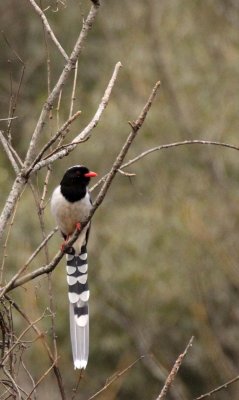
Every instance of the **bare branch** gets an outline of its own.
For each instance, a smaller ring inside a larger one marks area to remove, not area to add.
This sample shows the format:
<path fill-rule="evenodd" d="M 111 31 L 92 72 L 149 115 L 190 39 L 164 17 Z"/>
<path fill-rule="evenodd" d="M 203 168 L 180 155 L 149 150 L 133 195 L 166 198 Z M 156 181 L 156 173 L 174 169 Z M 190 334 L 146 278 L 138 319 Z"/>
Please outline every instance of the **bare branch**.
<path fill-rule="evenodd" d="M 96 17 L 99 6 L 93 5 L 86 20 L 83 25 L 81 32 L 72 52 L 55 86 L 45 102 L 35 129 L 30 142 L 24 165 L 26 168 L 30 166 L 34 159 L 37 147 L 38 141 L 44 127 L 46 118 L 52 107 L 54 102 L 60 93 L 70 73 L 74 68 L 88 33 L 89 32 Z M 3 233 L 15 206 L 16 202 L 26 183 L 27 179 L 24 175 L 25 170 L 23 169 L 18 175 L 13 185 L 1 214 L 0 219 L 0 240 L 2 239 Z"/>
<path fill-rule="evenodd" d="M 64 132 L 68 130 L 70 125 L 78 118 L 81 113 L 81 111 L 77 111 L 73 116 L 69 117 L 69 118 L 56 133 L 43 147 L 41 151 L 39 153 L 36 158 L 33 162 L 31 167 L 30 167 L 26 173 L 26 175 L 29 175 L 33 168 L 41 159 L 43 155 L 56 141 Z M 58 149 L 54 150 L 57 151 L 57 150 Z M 48 155 L 47 158 L 49 157 Z"/>
<path fill-rule="evenodd" d="M 57 361 L 58 360 L 54 360 L 54 361 L 51 366 L 46 370 L 48 371 L 45 371 L 41 377 L 36 383 L 34 387 L 29 394 L 26 399 L 26 400 L 31 399 L 31 396 L 32 394 L 40 383 L 41 383 L 44 378 L 45 380 L 45 378 L 54 367 Z"/>
<path fill-rule="evenodd" d="M 157 82 L 152 91 L 149 98 L 139 116 L 133 124 L 133 128 L 119 153 L 94 203 L 89 216 L 86 221 L 82 222 L 81 226 L 81 230 L 88 224 L 97 209 L 102 202 L 116 174 L 118 170 L 121 166 L 124 159 L 131 145 L 142 125 L 151 107 L 153 101 L 160 86 L 160 82 Z M 64 254 L 62 251 L 59 251 L 53 259 L 48 265 L 40 267 L 40 268 L 18 279 L 8 288 L 7 292 L 12 289 L 24 284 L 29 281 L 36 278 L 36 277 L 53 271 L 60 261 Z M 76 230 L 69 241 L 65 247 L 65 251 L 72 246 L 79 236 L 81 231 L 77 230 Z"/>
<path fill-rule="evenodd" d="M 14 117 L 0 118 L 0 122 L 5 121 L 13 120 L 18 118 L 18 116 L 16 116 Z"/>
<path fill-rule="evenodd" d="M 35 11 L 40 17 L 46 30 L 46 31 L 51 38 L 53 42 L 56 46 L 65 59 L 67 62 L 69 58 L 67 54 L 57 39 L 51 27 L 50 26 L 48 21 L 45 15 L 41 9 L 36 3 L 34 0 L 28 0 L 31 4 L 33 7 L 33 8 Z"/>
<path fill-rule="evenodd" d="M 59 389 L 61 394 L 61 399 L 66 400 L 66 398 L 61 374 L 59 369 L 56 363 L 50 348 L 45 338 L 45 335 L 41 332 L 37 326 L 37 325 L 33 324 L 32 322 L 22 309 L 19 306 L 16 302 L 7 295 L 5 295 L 6 298 L 10 303 L 19 313 L 32 327 L 35 332 L 41 340 L 48 355 L 49 359 L 54 366 L 53 368 L 57 381 Z"/>
<path fill-rule="evenodd" d="M 142 360 L 145 356 L 143 355 L 137 359 L 121 371 L 120 372 L 116 372 L 111 378 L 107 379 L 107 380 L 104 386 L 98 391 L 87 400 L 92 400 L 98 396 L 103 392 L 109 388 L 113 383 L 128 371 L 137 363 Z"/>
<path fill-rule="evenodd" d="M 228 381 L 222 385 L 196 398 L 193 400 L 200 400 L 204 399 L 208 397 L 210 397 L 214 394 L 222 390 L 226 389 L 232 384 L 239 381 L 239 375 L 238 375 L 232 379 Z"/>
<path fill-rule="evenodd" d="M 16 174 L 19 172 L 19 168 L 15 160 L 9 147 L 7 139 L 4 136 L 2 131 L 0 131 L 0 140 L 1 142 L 5 152 Z"/>
<path fill-rule="evenodd" d="M 25 330 L 22 332 L 14 343 L 4 356 L 1 361 L 1 364 L 4 364 L 4 362 L 8 357 L 16 346 L 18 345 L 22 338 L 32 327 L 34 325 L 41 320 L 44 317 L 45 311 L 42 316 L 41 316 L 36 320 L 27 326 Z"/>
<path fill-rule="evenodd" d="M 118 75 L 120 69 L 122 65 L 119 61 L 115 66 L 112 76 L 108 84 L 100 103 L 96 112 L 94 116 L 90 122 L 74 139 L 70 144 L 66 145 L 63 149 L 41 161 L 40 161 L 33 167 L 32 173 L 46 166 L 60 158 L 67 156 L 72 150 L 74 150 L 77 145 L 78 144 L 85 141 L 89 139 L 91 132 L 97 125 L 103 112 L 107 106 L 109 101 L 110 96 Z"/>
<path fill-rule="evenodd" d="M 78 68 L 78 62 L 77 60 L 76 64 L 74 76 L 72 91 L 71 100 L 69 116 L 70 119 L 71 115 L 72 117 L 74 104 L 76 97 L 75 98 L 76 87 L 77 80 Z"/>
<path fill-rule="evenodd" d="M 191 338 L 183 353 L 179 355 L 179 356 L 174 364 L 174 365 L 166 380 L 166 381 L 159 395 L 156 399 L 157 400 L 162 400 L 166 395 L 175 378 L 182 363 L 189 349 L 192 345 L 193 339 L 194 339 L 192 336 Z"/>
<path fill-rule="evenodd" d="M 122 175 L 129 177 L 132 177 L 137 175 L 135 173 L 131 173 L 123 171 L 120 169 L 118 169 L 118 172 Z"/>
<path fill-rule="evenodd" d="M 132 159 L 121 165 L 121 170 L 137 162 L 141 159 L 154 152 L 171 148 L 176 147 L 187 145 L 210 145 L 215 146 L 224 147 L 232 149 L 239 151 L 239 146 L 234 145 L 222 142 L 203 140 L 186 140 L 184 141 L 177 142 L 166 144 L 160 145 L 149 149 L 141 153 L 137 156 Z M 91 187 L 90 191 L 94 191 L 102 182 L 104 182 L 108 175 L 109 174 L 105 174 L 94 186 Z"/>
<path fill-rule="evenodd" d="M 55 86 L 50 94 L 47 99 L 44 105 L 31 140 L 28 151 L 26 157 L 25 165 L 28 166 L 33 160 L 34 155 L 36 151 L 36 147 L 38 142 L 39 137 L 44 127 L 46 118 L 49 112 L 52 108 L 54 102 L 58 96 L 63 86 L 68 78 L 70 73 L 75 67 L 78 58 L 81 52 L 86 38 L 89 32 L 96 17 L 97 13 L 99 7 L 92 6 L 88 16 L 86 20 L 84 21 L 82 29 L 70 57 L 67 62 Z"/>
<path fill-rule="evenodd" d="M 3 366 L 3 370 L 6 375 L 10 380 L 12 383 L 13 387 L 18 395 L 18 399 L 21 399 L 22 397 L 20 393 L 20 392 L 19 388 L 17 384 L 10 373 L 8 372 L 7 368 Z"/>
<path fill-rule="evenodd" d="M 32 261 L 42 249 L 51 238 L 58 229 L 59 228 L 55 227 L 40 244 L 27 261 L 12 278 L 4 287 L 0 293 L 0 298 L 2 298 L 8 290 L 13 284 L 16 280 L 27 268 Z"/>
<path fill-rule="evenodd" d="M 138 161 L 142 158 L 156 151 L 167 149 L 180 146 L 197 144 L 202 145 L 211 145 L 215 146 L 224 147 L 236 150 L 238 151 L 239 150 L 239 146 L 233 145 L 226 143 L 214 141 L 202 140 L 186 140 L 184 141 L 176 142 L 168 144 L 160 145 L 143 152 L 139 155 L 133 159 L 128 161 L 127 163 L 123 164 L 121 168 L 124 168 Z"/>

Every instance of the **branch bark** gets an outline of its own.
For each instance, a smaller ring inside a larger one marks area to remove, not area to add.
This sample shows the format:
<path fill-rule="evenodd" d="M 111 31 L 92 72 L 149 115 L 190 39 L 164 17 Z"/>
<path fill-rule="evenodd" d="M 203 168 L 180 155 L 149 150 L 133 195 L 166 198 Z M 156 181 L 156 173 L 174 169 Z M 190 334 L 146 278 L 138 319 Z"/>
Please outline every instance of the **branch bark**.
<path fill-rule="evenodd" d="M 166 380 L 164 385 L 159 395 L 156 399 L 157 400 L 162 400 L 166 395 L 175 378 L 182 363 L 189 349 L 192 346 L 193 338 L 192 336 L 191 338 L 183 353 L 179 355 L 179 356 L 174 364 L 174 365 Z"/>
<path fill-rule="evenodd" d="M 1 240 L 6 226 L 13 212 L 16 203 L 27 181 L 25 173 L 33 161 L 36 155 L 37 145 L 45 124 L 46 119 L 55 101 L 67 79 L 70 73 L 74 68 L 83 47 L 83 45 L 95 19 L 99 8 L 99 4 L 92 6 L 88 16 L 84 23 L 80 34 L 69 59 L 68 60 L 55 86 L 45 102 L 35 129 L 33 133 L 25 159 L 24 166 L 22 170 L 18 174 L 7 199 L 0 217 L 0 240 Z"/>
<path fill-rule="evenodd" d="M 39 15 L 48 34 L 51 38 L 53 42 L 56 46 L 67 62 L 69 57 L 57 39 L 44 13 L 34 0 L 28 0 L 31 4 L 36 13 Z"/>
<path fill-rule="evenodd" d="M 94 203 L 90 214 L 86 221 L 82 222 L 81 227 L 81 231 L 87 225 L 102 202 L 111 184 L 127 153 L 133 141 L 137 135 L 144 122 L 147 115 L 152 105 L 152 103 L 160 86 L 160 82 L 157 82 L 152 91 L 149 97 L 138 118 L 134 122 L 130 123 L 132 129 L 118 155 Z M 64 254 L 62 251 L 59 251 L 53 259 L 47 266 L 43 266 L 28 274 L 22 277 L 17 279 L 13 282 L 11 284 L 6 291 L 7 292 L 30 281 L 43 274 L 47 274 L 51 272 L 55 269 L 59 262 L 62 258 Z M 65 251 L 74 244 L 80 234 L 80 231 L 76 230 L 72 236 L 68 243 L 65 247 Z"/>

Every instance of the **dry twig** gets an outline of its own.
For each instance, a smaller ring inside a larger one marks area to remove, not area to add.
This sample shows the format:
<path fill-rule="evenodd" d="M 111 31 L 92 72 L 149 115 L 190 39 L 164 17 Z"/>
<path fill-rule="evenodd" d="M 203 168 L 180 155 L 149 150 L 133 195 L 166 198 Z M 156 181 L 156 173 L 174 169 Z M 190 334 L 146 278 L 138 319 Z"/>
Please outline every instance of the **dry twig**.
<path fill-rule="evenodd" d="M 108 104 L 112 90 L 116 81 L 119 71 L 122 65 L 119 61 L 115 66 L 112 76 L 109 82 L 95 114 L 92 119 L 86 127 L 75 137 L 73 141 L 62 149 L 57 149 L 45 159 L 42 160 L 36 163 L 36 165 L 34 161 L 34 167 L 30 173 L 33 173 L 42 168 L 52 163 L 58 159 L 62 158 L 68 155 L 72 151 L 76 148 L 77 144 L 81 143 L 89 139 L 90 136 L 93 129 L 97 126 L 103 112 L 106 108 Z"/>
<path fill-rule="evenodd" d="M 6 298 L 9 302 L 18 312 L 27 322 L 32 328 L 37 335 L 37 337 L 41 339 L 43 345 L 47 353 L 48 357 L 50 361 L 53 366 L 53 370 L 57 380 L 58 385 L 62 400 L 66 400 L 65 392 L 63 384 L 62 376 L 61 375 L 60 370 L 56 363 L 53 355 L 44 335 L 37 326 L 33 323 L 32 322 L 27 315 L 19 306 L 16 302 L 7 295 L 5 295 Z"/>
<path fill-rule="evenodd" d="M 162 400 L 166 395 L 175 378 L 182 363 L 189 349 L 192 346 L 193 338 L 192 336 L 191 338 L 183 353 L 179 355 L 179 356 L 174 364 L 174 365 L 166 380 L 164 385 L 159 395 L 156 399 L 157 400 Z"/>
<path fill-rule="evenodd" d="M 95 212 L 102 202 L 116 174 L 118 170 L 121 166 L 126 155 L 130 147 L 138 132 L 142 126 L 158 90 L 161 82 L 157 82 L 152 91 L 149 98 L 139 116 L 136 121 L 131 124 L 132 130 L 129 135 L 118 155 L 103 185 L 94 203 L 89 216 L 86 221 L 82 222 L 81 226 L 81 230 L 87 225 L 93 216 Z M 53 259 L 48 265 L 40 267 L 40 268 L 16 280 L 7 290 L 7 292 L 12 289 L 24 284 L 29 281 L 34 279 L 40 275 L 49 273 L 53 271 L 59 262 L 62 258 L 64 254 L 62 251 L 59 251 Z M 81 231 L 77 230 L 76 230 L 72 236 L 68 243 L 65 247 L 65 251 L 72 246 L 79 236 Z"/>
<path fill-rule="evenodd" d="M 5 229 L 14 209 L 16 202 L 24 188 L 28 178 L 25 174 L 26 171 L 32 163 L 35 157 L 36 157 L 38 141 L 45 125 L 46 119 L 53 106 L 53 105 L 69 76 L 70 72 L 74 69 L 75 65 L 83 47 L 83 45 L 95 19 L 98 11 L 99 5 L 93 5 L 88 16 L 84 22 L 81 32 L 77 40 L 73 50 L 57 82 L 48 97 L 43 107 L 35 129 L 33 133 L 25 159 L 23 170 L 19 172 L 13 185 L 6 201 L 0 217 L 0 241 Z"/>
<path fill-rule="evenodd" d="M 92 400 L 95 398 L 110 387 L 113 383 L 128 371 L 137 363 L 144 358 L 144 355 L 143 355 L 137 359 L 121 371 L 120 372 L 116 372 L 111 378 L 107 379 L 107 380 L 104 386 L 87 400 Z"/>
<path fill-rule="evenodd" d="M 69 57 L 57 39 L 51 27 L 50 26 L 48 21 L 44 13 L 34 0 L 28 0 L 31 4 L 36 13 L 39 15 L 48 34 L 51 38 L 53 42 L 56 46 L 65 59 L 67 62 Z"/>
<path fill-rule="evenodd" d="M 204 399 L 208 397 L 210 397 L 214 394 L 220 391 L 228 388 L 228 386 L 232 385 L 234 383 L 239 381 L 239 375 L 237 375 L 237 376 L 223 384 L 216 388 L 204 394 L 203 394 L 193 400 L 200 400 Z"/>

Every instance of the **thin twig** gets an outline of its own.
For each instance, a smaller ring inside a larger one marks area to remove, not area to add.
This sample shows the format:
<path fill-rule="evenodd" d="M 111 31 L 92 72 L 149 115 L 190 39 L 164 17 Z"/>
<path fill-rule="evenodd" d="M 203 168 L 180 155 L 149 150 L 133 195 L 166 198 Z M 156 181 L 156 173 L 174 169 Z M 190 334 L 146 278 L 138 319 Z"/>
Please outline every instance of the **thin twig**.
<path fill-rule="evenodd" d="M 46 119 L 53 106 L 54 103 L 62 89 L 71 72 L 74 67 L 83 47 L 86 38 L 92 26 L 97 14 L 99 6 L 93 5 L 84 23 L 81 31 L 70 57 L 67 62 L 58 80 L 46 101 L 43 107 L 35 129 L 30 142 L 24 164 L 27 169 L 34 160 L 37 149 L 38 142 L 43 129 L 45 125 Z M 0 241 L 5 229 L 14 209 L 16 202 L 26 183 L 28 178 L 24 176 L 25 169 L 19 173 L 12 187 L 0 216 Z"/>
<path fill-rule="evenodd" d="M 226 389 L 232 384 L 239 381 L 239 375 L 237 375 L 237 376 L 230 380 L 218 387 L 212 390 L 211 391 L 201 395 L 193 400 L 200 400 L 204 399 L 208 397 L 210 397 L 214 394 L 224 389 Z"/>
<path fill-rule="evenodd" d="M 12 352 L 15 347 L 19 344 L 21 339 L 32 327 L 34 325 L 38 322 L 44 317 L 45 313 L 45 311 L 38 319 L 33 322 L 28 326 L 27 326 L 24 330 L 19 336 L 11 347 L 5 354 L 1 361 L 2 366 L 4 363 L 4 362 Z"/>
<path fill-rule="evenodd" d="M 122 65 L 119 61 L 115 66 L 112 76 L 109 82 L 95 114 L 92 119 L 89 123 L 74 139 L 71 143 L 59 151 L 55 150 L 52 154 L 48 155 L 46 159 L 39 161 L 36 165 L 34 160 L 34 167 L 31 173 L 33 173 L 42 168 L 52 163 L 58 159 L 66 156 L 72 151 L 76 148 L 77 144 L 81 143 L 89 139 L 92 130 L 97 126 L 102 114 L 106 108 L 108 104 L 112 90 L 116 81 L 119 71 Z"/>
<path fill-rule="evenodd" d="M 71 400 L 74 400 L 76 396 L 78 388 L 79 388 L 80 382 L 81 382 L 84 371 L 82 368 L 79 373 L 79 374 L 75 388 L 73 388 L 73 394 L 71 398 Z"/>
<path fill-rule="evenodd" d="M 27 397 L 26 400 L 30 399 L 32 394 L 36 389 L 37 387 L 45 378 L 54 367 L 57 361 L 57 358 L 48 369 L 41 377 L 36 383 L 34 388 L 31 391 Z"/>
<path fill-rule="evenodd" d="M 129 177 L 137 176 L 136 175 L 135 173 L 131 173 L 123 171 L 120 169 L 118 169 L 118 171 L 121 175 Z"/>
<path fill-rule="evenodd" d="M 76 230 L 69 241 L 65 247 L 65 250 L 72 246 L 79 236 L 81 231 L 89 222 L 99 206 L 102 202 L 118 170 L 121 166 L 126 155 L 130 147 L 138 132 L 143 124 L 146 117 L 151 107 L 153 101 L 160 86 L 160 82 L 157 82 L 152 91 L 149 98 L 139 116 L 132 124 L 133 127 L 118 155 L 95 201 L 93 204 L 89 217 L 81 224 L 81 230 Z M 10 288 L 8 288 L 7 292 L 12 289 L 24 284 L 29 281 L 39 276 L 53 271 L 63 256 L 65 252 L 59 251 L 49 264 L 45 266 L 43 266 L 15 281 Z"/>
<path fill-rule="evenodd" d="M 20 78 L 18 85 L 16 94 L 14 96 L 13 93 L 12 74 L 10 70 L 10 96 L 9 113 L 8 124 L 7 129 L 8 137 L 8 141 L 10 144 L 12 139 L 11 134 L 11 127 L 12 121 L 14 118 L 14 114 L 16 110 L 19 95 L 23 80 L 25 69 L 25 64 L 24 62 L 18 53 L 13 47 L 11 44 L 3 31 L 1 31 L 2 34 L 5 41 L 10 49 L 22 66 Z"/>
<path fill-rule="evenodd" d="M 55 360 L 51 351 L 50 347 L 49 347 L 44 335 L 39 329 L 36 325 L 34 325 L 26 314 L 19 306 L 16 302 L 7 295 L 5 295 L 6 298 L 9 302 L 19 313 L 32 327 L 35 332 L 41 340 L 44 347 L 48 355 L 49 359 L 54 366 L 53 368 L 57 381 L 59 389 L 61 394 L 62 400 L 66 400 L 66 397 L 64 388 L 61 374 L 58 366 L 56 365 Z"/>
<path fill-rule="evenodd" d="M 67 62 L 69 58 L 67 54 L 57 39 L 51 27 L 50 26 L 48 21 L 45 15 L 41 9 L 36 3 L 34 0 L 28 0 L 31 4 L 33 7 L 35 11 L 40 17 L 46 30 L 46 31 L 51 38 L 53 42 L 56 46 L 65 59 Z"/>
<path fill-rule="evenodd" d="M 98 7 L 92 6 L 89 14 L 83 24 L 83 26 L 74 48 L 55 86 L 48 97 L 44 105 L 31 139 L 26 157 L 25 165 L 27 166 L 30 165 L 33 160 L 38 142 L 40 136 L 42 131 L 45 124 L 46 119 L 49 113 L 53 106 L 54 101 L 56 100 L 65 83 L 68 78 L 70 73 L 75 67 L 78 58 L 82 50 L 84 42 L 88 34 L 97 15 Z"/>
<path fill-rule="evenodd" d="M 70 125 L 78 118 L 81 113 L 81 111 L 78 111 L 66 121 L 56 133 L 55 135 L 51 137 L 51 138 L 43 147 L 33 162 L 31 166 L 26 172 L 26 173 L 24 174 L 29 175 L 32 170 L 36 164 L 40 161 L 45 152 L 55 143 L 58 138 L 62 136 L 64 132 L 69 130 Z"/>
<path fill-rule="evenodd" d="M 0 140 L 4 149 L 5 152 L 16 174 L 18 174 L 19 170 L 19 168 L 15 160 L 9 147 L 8 141 L 7 140 L 4 136 L 2 131 L 0 131 Z"/>
<path fill-rule="evenodd" d="M 239 151 L 239 146 L 234 145 L 222 142 L 204 140 L 198 139 L 200 140 L 188 140 L 166 144 L 160 145 L 149 149 L 141 153 L 137 156 L 132 159 L 121 165 L 121 169 L 123 169 L 137 162 L 141 159 L 149 155 L 154 152 L 158 151 L 172 148 L 187 145 L 209 145 L 228 148 Z M 104 182 L 108 175 L 109 174 L 105 174 L 94 186 L 91 187 L 90 191 L 94 191 L 98 186 Z"/>
<path fill-rule="evenodd" d="M 201 140 L 188 140 L 177 142 L 166 144 L 160 145 L 143 152 L 136 157 L 124 164 L 123 164 L 121 168 L 124 168 L 138 161 L 142 158 L 156 151 L 167 149 L 180 146 L 189 145 L 199 144 L 200 145 L 211 145 L 215 146 L 224 147 L 236 150 L 238 151 L 239 150 L 239 146 L 234 145 L 222 142 L 212 141 L 200 139 Z"/>
<path fill-rule="evenodd" d="M 9 289 L 24 271 L 26 271 L 26 270 L 29 265 L 46 244 L 51 238 L 58 229 L 59 228 L 55 227 L 40 244 L 37 248 L 32 254 L 26 262 L 4 287 L 0 293 L 0 298 L 2 298 Z"/>
<path fill-rule="evenodd" d="M 5 121 L 14 120 L 12 119 L 17 119 L 18 117 L 19 116 L 14 116 L 14 117 L 0 118 L 0 122 Z"/>
<path fill-rule="evenodd" d="M 13 378 L 13 377 L 10 372 L 9 373 L 7 369 L 4 365 L 3 368 L 3 370 L 7 377 L 9 378 L 12 383 L 13 387 L 17 393 L 18 395 L 18 399 L 21 400 L 22 398 L 22 396 L 21 396 L 19 388 L 17 384 Z"/>
<path fill-rule="evenodd" d="M 192 345 L 192 344 L 194 337 L 191 337 L 191 338 L 185 349 L 183 353 L 179 355 L 179 356 L 174 364 L 174 365 L 168 376 L 162 389 L 159 395 L 156 399 L 157 400 L 162 400 L 166 395 L 175 378 L 182 363 L 189 349 Z"/>
<path fill-rule="evenodd" d="M 76 85 L 77 81 L 78 67 L 78 60 L 76 63 L 74 77 L 72 90 L 71 101 L 70 107 L 69 118 L 71 117 L 73 112 L 74 104 L 76 97 L 75 99 Z"/>
<path fill-rule="evenodd" d="M 141 356 L 121 371 L 114 374 L 113 377 L 112 377 L 106 381 L 105 385 L 98 391 L 87 400 L 91 400 L 95 398 L 110 387 L 113 383 L 123 375 L 137 363 L 145 357 L 143 354 L 142 356 Z"/>
<path fill-rule="evenodd" d="M 8 242 L 10 238 L 11 233 L 15 218 L 17 209 L 18 207 L 19 201 L 21 197 L 19 197 L 12 215 L 8 229 L 3 247 L 3 252 L 2 263 L 0 269 L 0 286 L 2 285 L 4 269 L 6 259 L 8 255 L 7 254 L 7 248 Z M 23 193 L 22 191 L 21 196 Z"/>
<path fill-rule="evenodd" d="M 62 89 L 59 94 L 56 108 L 56 122 L 57 130 L 59 130 L 59 118 L 60 120 L 59 114 L 61 101 L 62 95 Z"/>
<path fill-rule="evenodd" d="M 25 365 L 22 359 L 21 358 L 21 363 L 23 368 L 28 376 L 31 382 L 33 387 L 34 399 L 36 400 L 37 398 L 37 394 L 35 388 L 35 382 L 31 374 Z"/>

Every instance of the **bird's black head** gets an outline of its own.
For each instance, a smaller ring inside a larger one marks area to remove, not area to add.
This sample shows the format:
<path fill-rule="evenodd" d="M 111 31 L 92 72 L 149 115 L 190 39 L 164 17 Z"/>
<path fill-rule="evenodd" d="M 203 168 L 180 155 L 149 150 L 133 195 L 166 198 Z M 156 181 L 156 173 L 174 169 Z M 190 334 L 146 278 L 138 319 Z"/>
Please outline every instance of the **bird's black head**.
<path fill-rule="evenodd" d="M 83 166 L 79 165 L 78 166 L 74 166 L 68 169 L 65 173 L 60 184 L 61 188 L 61 192 L 68 201 L 73 202 L 80 200 L 85 196 L 87 187 L 91 178 L 97 176 L 97 174 L 91 171 L 87 168 Z"/>

